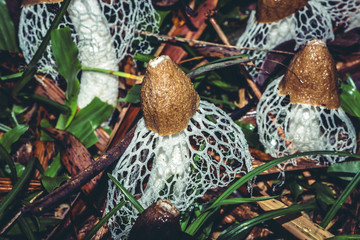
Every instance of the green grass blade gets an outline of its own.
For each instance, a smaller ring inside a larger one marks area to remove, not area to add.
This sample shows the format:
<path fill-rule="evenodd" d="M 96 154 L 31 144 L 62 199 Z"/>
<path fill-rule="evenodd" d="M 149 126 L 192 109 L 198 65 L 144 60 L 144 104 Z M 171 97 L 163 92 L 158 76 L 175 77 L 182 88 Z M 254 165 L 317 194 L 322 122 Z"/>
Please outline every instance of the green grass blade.
<path fill-rule="evenodd" d="M 21 80 L 16 84 L 13 90 L 13 95 L 17 95 L 18 92 L 31 80 L 34 75 L 36 71 L 36 65 L 42 56 L 47 46 L 50 41 L 51 36 L 51 32 L 52 30 L 57 28 L 64 15 L 65 14 L 69 4 L 70 4 L 71 0 L 64 0 L 62 4 L 60 9 L 54 19 L 51 25 L 43 39 L 43 40 L 32 59 L 29 64 L 27 69 L 22 76 Z"/>
<path fill-rule="evenodd" d="M 12 189 L 5 197 L 1 202 L 0 205 L 0 218 L 1 220 L 4 214 L 4 213 L 8 207 L 14 200 L 18 194 L 21 190 L 25 183 L 27 183 L 30 176 L 32 172 L 34 166 L 35 160 L 35 158 L 31 158 L 26 167 L 21 177 L 16 183 L 13 187 Z"/>
<path fill-rule="evenodd" d="M 332 219 L 333 219 L 337 212 L 343 204 L 346 199 L 350 194 L 359 182 L 360 180 L 360 172 L 359 170 L 352 180 L 347 186 L 340 196 L 337 199 L 330 209 L 327 213 L 322 222 L 320 225 L 324 228 L 326 228 Z"/>
<path fill-rule="evenodd" d="M 10 16 L 5 0 L 0 0 L 0 50 L 3 50 L 14 51 L 18 52 L 19 50 L 16 43 L 15 28 Z"/>
<path fill-rule="evenodd" d="M 97 223 L 87 234 L 84 239 L 85 240 L 90 240 L 103 225 L 118 211 L 127 203 L 123 200 L 118 204 Z"/>
<path fill-rule="evenodd" d="M 29 240 L 36 240 L 36 239 L 32 230 L 28 223 L 24 218 L 23 216 L 20 216 L 18 219 L 19 226 L 22 232 L 23 232 L 23 236 L 27 236 L 25 237 Z"/>
<path fill-rule="evenodd" d="M 326 238 L 326 240 L 341 240 L 356 239 L 360 239 L 360 235 L 338 235 L 340 236 L 335 236 L 330 238 Z"/>
<path fill-rule="evenodd" d="M 208 209 L 216 208 L 225 205 L 232 205 L 244 203 L 249 203 L 263 201 L 271 199 L 274 199 L 280 196 L 281 195 L 276 195 L 278 196 L 263 197 L 245 198 L 234 198 L 226 199 L 213 206 L 212 206 Z"/>
<path fill-rule="evenodd" d="M 7 164 L 9 166 L 11 178 L 14 184 L 17 180 L 17 174 L 16 167 L 8 152 L 6 150 L 0 142 L 0 164 L 2 161 L 3 165 Z"/>
<path fill-rule="evenodd" d="M 25 99 L 32 99 L 46 105 L 54 108 L 60 112 L 60 113 L 67 114 L 71 111 L 69 107 L 63 104 L 59 103 L 41 95 L 37 94 L 34 94 L 30 96 L 24 96 Z"/>
<path fill-rule="evenodd" d="M 238 239 L 239 235 L 258 224 L 263 222 L 274 218 L 279 216 L 292 214 L 297 213 L 303 211 L 312 210 L 315 208 L 315 204 L 311 203 L 309 204 L 293 205 L 289 207 L 272 211 L 263 214 L 254 218 L 245 221 L 240 224 L 234 225 L 231 226 L 224 231 L 222 233 L 219 237 L 218 240 Z"/>
<path fill-rule="evenodd" d="M 357 158 L 360 158 L 360 155 L 347 152 L 323 151 L 312 151 L 306 152 L 298 153 L 276 159 L 264 164 L 248 173 L 238 180 L 233 184 L 219 197 L 215 200 L 211 207 L 217 205 L 233 193 L 237 189 L 241 186 L 255 177 L 262 172 L 268 169 L 277 165 L 278 164 L 288 160 L 305 156 L 320 155 L 328 155 L 345 156 Z M 210 212 L 206 211 L 200 215 L 186 230 L 187 233 L 191 235 L 195 235 L 200 228 L 201 228 L 203 223 L 206 222 L 206 219 L 209 218 L 214 211 Z"/>
<path fill-rule="evenodd" d="M 136 199 L 132 196 L 130 192 L 126 191 L 128 190 L 126 189 L 109 173 L 108 172 L 108 177 L 113 181 L 116 186 L 118 186 L 121 191 L 130 202 L 136 208 L 139 213 L 141 213 L 145 210 L 144 209 Z"/>

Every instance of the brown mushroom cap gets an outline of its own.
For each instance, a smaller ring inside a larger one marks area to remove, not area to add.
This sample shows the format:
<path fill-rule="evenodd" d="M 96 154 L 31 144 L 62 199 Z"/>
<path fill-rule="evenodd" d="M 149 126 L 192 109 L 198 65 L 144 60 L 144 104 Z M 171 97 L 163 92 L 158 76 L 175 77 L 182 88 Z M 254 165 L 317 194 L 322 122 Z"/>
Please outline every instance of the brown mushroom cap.
<path fill-rule="evenodd" d="M 306 6 L 306 5 L 309 0 L 258 0 L 257 5 L 256 14 L 256 18 L 258 22 L 265 23 L 275 22 L 280 20 L 296 12 Z"/>
<path fill-rule="evenodd" d="M 304 48 L 297 53 L 291 61 L 287 72 L 279 84 L 279 95 L 290 95 L 290 102 L 295 103 L 310 104 L 316 106 L 322 106 L 331 109 L 336 109 L 340 107 L 340 101 L 336 81 L 336 70 L 335 63 L 328 50 L 325 43 L 321 40 L 315 39 L 316 40 L 309 41 Z"/>
<path fill-rule="evenodd" d="M 167 56 L 161 56 L 150 61 L 147 68 L 143 81 L 143 85 L 141 91 L 141 102 L 145 123 L 147 128 L 162 135 L 169 135 L 177 133 L 186 128 L 189 120 L 195 112 L 198 106 L 200 99 L 190 80 L 182 70 Z"/>

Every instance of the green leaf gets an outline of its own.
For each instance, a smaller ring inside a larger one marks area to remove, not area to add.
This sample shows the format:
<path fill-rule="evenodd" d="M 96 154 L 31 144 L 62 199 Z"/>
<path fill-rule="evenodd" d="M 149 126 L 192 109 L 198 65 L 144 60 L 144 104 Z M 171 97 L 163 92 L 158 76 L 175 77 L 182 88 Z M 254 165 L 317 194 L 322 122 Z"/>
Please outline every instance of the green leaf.
<path fill-rule="evenodd" d="M 255 131 L 255 126 L 249 123 L 244 123 L 239 121 L 235 121 L 235 122 L 241 129 L 244 134 L 245 138 L 246 139 L 249 146 L 249 147 L 257 149 L 261 149 L 262 147 L 262 146 L 259 140 L 259 136 Z"/>
<path fill-rule="evenodd" d="M 5 133 L 1 139 L 0 137 L 0 145 L 1 143 L 9 154 L 11 151 L 11 145 L 19 140 L 20 137 L 27 131 L 29 127 L 26 125 L 17 125 L 12 129 Z"/>
<path fill-rule="evenodd" d="M 61 222 L 63 220 L 55 218 L 50 218 L 40 217 L 38 218 L 39 224 L 37 224 L 29 217 L 24 217 L 25 220 L 31 229 L 36 230 L 33 232 L 43 232 L 47 231 L 52 228 L 57 224 Z M 9 230 L 9 232 L 7 232 L 7 236 L 10 237 L 19 237 L 23 235 L 23 234 L 18 224 L 14 224 Z M 39 225 L 39 227 L 36 226 Z"/>
<path fill-rule="evenodd" d="M 26 221 L 23 216 L 20 216 L 17 220 L 18 223 L 20 228 L 23 233 L 23 237 L 24 236 L 29 240 L 36 240 L 36 239 L 32 230 L 34 228 L 31 228 L 29 222 Z"/>
<path fill-rule="evenodd" d="M 62 168 L 63 166 L 61 162 L 60 155 L 60 153 L 58 153 L 54 158 L 53 160 L 44 173 L 44 176 L 51 177 L 49 178 L 57 176 L 59 172 Z"/>
<path fill-rule="evenodd" d="M 101 101 L 98 97 L 95 97 L 89 104 L 78 112 L 69 126 L 66 130 L 68 131 L 78 138 L 87 148 L 95 144 L 98 140 L 94 132 L 97 127 L 102 123 L 108 119 L 113 111 L 113 106 Z"/>
<path fill-rule="evenodd" d="M 23 165 L 17 162 L 14 162 L 14 164 L 16 171 L 17 177 L 21 177 L 21 176 L 23 173 L 26 167 Z M 11 174 L 11 170 L 9 166 L 10 165 L 6 165 L 5 167 L 5 171 L 10 174 Z"/>
<path fill-rule="evenodd" d="M 145 210 L 144 209 L 136 199 L 132 196 L 130 192 L 128 192 L 126 188 L 119 183 L 117 179 L 116 179 L 109 173 L 107 173 L 108 177 L 112 180 L 117 187 L 119 187 L 120 191 L 124 194 L 125 198 L 129 200 L 132 205 L 133 203 L 133 205 L 139 213 L 141 213 Z"/>
<path fill-rule="evenodd" d="M 193 236 L 201 229 L 202 225 L 206 222 L 208 218 L 216 212 L 218 208 L 212 209 L 211 207 L 217 205 L 233 193 L 237 189 L 244 184 L 257 176 L 257 175 L 266 170 L 277 165 L 278 164 L 290 159 L 298 158 L 303 156 L 322 155 L 348 156 L 356 158 L 360 158 L 360 155 L 347 152 L 322 151 L 321 151 L 312 151 L 306 152 L 298 153 L 276 159 L 272 160 L 272 161 L 262 165 L 253 170 L 245 175 L 230 186 L 221 196 L 216 199 L 210 207 L 211 211 L 206 211 L 201 214 L 186 230 L 187 233 Z"/>
<path fill-rule="evenodd" d="M 360 92 L 356 89 L 355 85 L 350 77 L 349 76 L 348 81 L 352 85 L 345 84 L 341 84 L 341 91 L 340 96 L 341 102 L 341 106 L 344 111 L 353 116 L 360 118 Z"/>
<path fill-rule="evenodd" d="M 56 29 L 51 32 L 51 40 L 52 48 L 55 59 L 58 69 L 59 73 L 64 77 L 67 83 L 67 88 L 65 94 L 65 100 L 64 104 L 70 108 L 71 112 L 66 114 L 61 114 L 58 121 L 56 128 L 63 130 L 69 125 L 75 114 L 77 109 L 77 98 L 79 91 L 79 81 L 76 77 L 81 69 L 81 64 L 77 57 L 79 52 L 74 42 L 72 41 L 70 27 L 64 27 L 66 28 Z"/>
<path fill-rule="evenodd" d="M 20 179 L 16 183 L 11 190 L 0 203 L 0 219 L 2 219 L 4 215 L 4 213 L 9 206 L 15 199 L 19 192 L 21 192 L 21 190 L 25 183 L 27 183 L 28 180 L 31 175 L 34 166 L 35 160 L 35 158 L 31 158 L 27 165 L 25 170 L 23 174 Z"/>
<path fill-rule="evenodd" d="M 146 62 L 146 63 L 155 58 L 155 56 L 151 55 L 147 55 L 139 53 L 137 53 L 134 57 L 135 60 L 140 60 L 138 61 Z"/>
<path fill-rule="evenodd" d="M 63 17 L 70 3 L 70 0 L 64 0 L 62 3 L 61 7 L 57 13 L 57 14 L 52 22 L 50 27 L 45 36 L 44 36 L 42 41 L 36 52 L 28 65 L 28 67 L 22 75 L 22 76 L 21 80 L 14 86 L 12 94 L 16 96 L 21 89 L 31 80 L 36 72 L 36 65 L 42 56 L 50 40 L 51 31 L 57 28 Z"/>
<path fill-rule="evenodd" d="M 358 171 L 356 175 L 355 175 L 353 179 L 347 186 L 341 194 L 337 199 L 335 203 L 333 204 L 331 208 L 327 213 L 322 222 L 320 225 L 324 228 L 326 228 L 332 219 L 333 219 L 337 212 L 343 204 L 344 203 L 346 199 L 357 185 L 359 183 L 360 179 L 360 171 Z"/>
<path fill-rule="evenodd" d="M 16 43 L 15 28 L 13 23 L 10 17 L 8 9 L 5 0 L 0 0 L 0 50 L 4 50 L 11 51 L 19 52 L 19 50 Z"/>
<path fill-rule="evenodd" d="M 142 85 L 138 84 L 133 86 L 132 87 L 127 94 L 125 98 L 119 98 L 118 102 L 123 102 L 138 103 L 140 102 L 140 98 L 141 86 Z"/>
<path fill-rule="evenodd" d="M 118 204 L 99 221 L 87 234 L 84 239 L 85 240 L 90 240 L 103 225 L 118 211 L 127 203 L 123 200 Z"/>
<path fill-rule="evenodd" d="M 204 99 L 211 102 L 215 104 L 225 104 L 229 106 L 230 107 L 235 107 L 237 106 L 233 103 L 226 100 L 215 99 L 213 98 L 202 96 L 201 95 L 201 99 Z"/>
<path fill-rule="evenodd" d="M 326 240 L 343 240 L 354 239 L 358 239 L 356 240 L 360 239 L 360 235 L 337 235 L 339 236 L 329 237 L 331 238 L 326 238 Z"/>
<path fill-rule="evenodd" d="M 335 202 L 334 195 L 334 194 L 330 188 L 326 185 L 320 182 L 315 182 L 315 183 L 311 185 L 311 190 L 312 188 L 316 195 L 316 199 L 321 208 L 323 208 L 324 211 L 327 211 L 330 205 L 331 205 Z"/>
<path fill-rule="evenodd" d="M 46 190 L 49 193 L 53 191 L 57 188 L 64 182 L 68 181 L 70 179 L 68 175 L 67 174 L 65 175 L 57 176 L 53 177 L 49 177 L 44 175 L 41 176 L 41 180 L 42 184 Z"/>
<path fill-rule="evenodd" d="M 263 222 L 280 216 L 293 214 L 296 213 L 303 211 L 311 210 L 315 209 L 315 204 L 311 203 L 308 204 L 294 205 L 293 205 L 289 207 L 267 212 L 261 215 L 251 219 L 245 221 L 240 224 L 235 224 L 231 226 L 222 232 L 218 239 L 219 240 L 235 239 L 239 239 L 239 235 L 258 224 L 262 223 Z"/>
<path fill-rule="evenodd" d="M 51 128 L 53 127 L 47 120 L 43 119 L 40 122 L 41 129 L 41 133 L 40 140 L 43 141 L 54 141 L 54 138 L 53 138 L 45 131 L 43 129 L 44 128 L 48 127 Z"/>
<path fill-rule="evenodd" d="M 360 167 L 360 161 L 350 161 L 352 162 L 348 162 L 338 163 L 334 164 L 328 167 L 327 171 L 328 173 L 335 174 L 340 178 L 344 180 L 351 181 L 353 177 L 353 175 L 355 175 Z"/>
<path fill-rule="evenodd" d="M 10 171 L 10 175 L 13 182 L 16 182 L 17 180 L 17 174 L 15 165 L 9 154 L 0 142 L 0 161 L 1 165 L 6 166 L 8 166 Z"/>

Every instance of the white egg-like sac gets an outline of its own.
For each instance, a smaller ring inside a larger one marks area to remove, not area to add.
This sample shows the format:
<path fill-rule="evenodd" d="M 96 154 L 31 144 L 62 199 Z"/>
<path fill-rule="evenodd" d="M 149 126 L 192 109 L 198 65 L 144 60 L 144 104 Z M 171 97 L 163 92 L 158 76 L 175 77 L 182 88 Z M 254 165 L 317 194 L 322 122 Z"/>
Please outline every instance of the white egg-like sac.
<path fill-rule="evenodd" d="M 209 189 L 226 186 L 234 180 L 237 174 L 246 173 L 252 169 L 251 158 L 245 138 L 239 126 L 234 123 L 228 115 L 214 105 L 205 101 L 200 101 L 197 111 L 191 118 L 187 127 L 179 133 L 164 136 L 147 129 L 143 119 L 138 122 L 133 139 L 111 174 L 132 194 L 137 198 L 144 208 L 160 199 L 168 199 L 180 211 L 187 209 L 196 199 L 202 196 Z M 129 204 L 128 203 L 109 220 L 109 226 L 113 237 L 117 239 L 125 237 L 129 232 L 133 223 L 137 217 L 137 211 Z M 125 199 L 115 184 L 109 180 L 109 186 L 106 211 L 108 212 L 120 202 Z"/>
<path fill-rule="evenodd" d="M 288 95 L 279 96 L 279 83 L 282 77 L 280 77 L 269 84 L 258 104 L 256 121 L 257 119 L 258 130 L 261 142 L 273 157 L 280 157 L 299 152 L 328 150 L 331 151 L 346 151 L 354 153 L 356 149 L 356 136 L 354 127 L 345 113 L 341 108 L 335 109 L 329 109 L 324 107 L 298 103 L 291 103 Z M 342 161 L 347 157 L 331 156 L 323 156 L 318 155 L 310 157 L 324 164 L 331 164 Z M 296 164 L 296 160 L 291 160 L 284 164 L 291 163 Z"/>

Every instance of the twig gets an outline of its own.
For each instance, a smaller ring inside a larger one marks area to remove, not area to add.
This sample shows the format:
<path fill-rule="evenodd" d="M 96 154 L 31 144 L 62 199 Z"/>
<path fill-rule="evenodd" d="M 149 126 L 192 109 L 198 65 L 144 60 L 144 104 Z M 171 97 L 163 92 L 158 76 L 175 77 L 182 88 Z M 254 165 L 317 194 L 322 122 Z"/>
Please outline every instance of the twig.
<path fill-rule="evenodd" d="M 258 99 L 260 99 L 262 95 L 261 92 L 256 85 L 252 79 L 250 75 L 246 69 L 243 65 L 238 65 L 241 73 L 245 78 L 248 84 L 253 91 L 255 95 Z M 213 15 L 215 12 L 216 11 L 212 11 L 208 13 L 209 20 L 215 30 L 219 36 L 226 46 L 230 47 L 231 45 L 228 39 L 214 18 Z"/>
<path fill-rule="evenodd" d="M 160 34 L 153 33 L 145 31 L 136 31 L 137 33 L 151 37 L 155 37 L 162 40 L 168 41 L 172 41 L 184 43 L 196 45 L 200 45 L 204 47 L 207 46 L 212 46 L 225 48 L 229 48 L 241 50 L 242 50 L 263 51 L 277 53 L 281 54 L 294 55 L 294 53 L 286 51 L 275 50 L 267 49 L 254 48 L 237 46 L 228 46 L 224 44 L 214 43 L 205 41 L 189 39 L 185 38 L 169 36 Z"/>
<path fill-rule="evenodd" d="M 114 162 L 120 158 L 120 157 L 125 151 L 127 147 L 130 143 L 133 137 L 134 132 L 136 127 L 135 127 L 129 131 L 121 141 L 114 146 L 105 154 L 99 157 L 93 164 L 89 165 L 86 169 L 66 183 L 61 186 L 54 191 L 30 205 L 26 206 L 21 209 L 22 213 L 40 213 L 46 211 L 50 209 L 58 203 L 66 198 L 73 193 L 80 190 L 80 188 L 84 185 L 94 177 L 104 170 Z"/>

